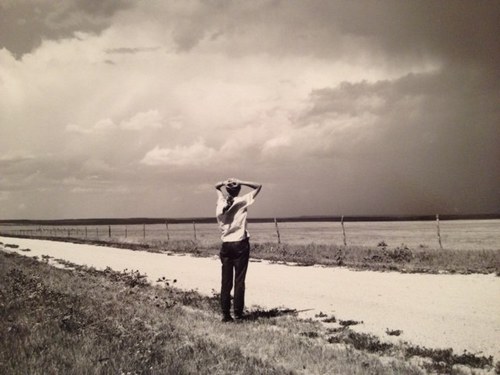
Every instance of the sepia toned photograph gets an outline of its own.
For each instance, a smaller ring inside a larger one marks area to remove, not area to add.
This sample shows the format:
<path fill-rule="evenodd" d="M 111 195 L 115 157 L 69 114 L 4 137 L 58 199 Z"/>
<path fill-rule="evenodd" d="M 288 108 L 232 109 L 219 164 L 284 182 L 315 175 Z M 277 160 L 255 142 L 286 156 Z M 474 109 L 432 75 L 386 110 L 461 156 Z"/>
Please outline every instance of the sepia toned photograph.
<path fill-rule="evenodd" d="M 78 374 L 322 374 L 407 374 L 500 375 L 500 1 L 489 0 L 0 0 L 0 375 Z"/>

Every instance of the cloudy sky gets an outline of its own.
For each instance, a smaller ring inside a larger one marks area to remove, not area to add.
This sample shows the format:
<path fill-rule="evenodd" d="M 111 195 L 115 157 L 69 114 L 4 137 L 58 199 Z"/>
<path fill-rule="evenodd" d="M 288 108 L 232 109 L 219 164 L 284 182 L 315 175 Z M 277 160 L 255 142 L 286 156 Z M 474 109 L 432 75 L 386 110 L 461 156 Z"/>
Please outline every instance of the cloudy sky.
<path fill-rule="evenodd" d="M 0 0 L 0 219 L 36 219 L 94 217 L 181 217 L 214 215 L 214 182 L 233 176 L 263 183 L 264 187 L 251 216 L 500 213 L 500 3 L 496 1 L 333 1 L 266 0 L 248 1 L 210 0 L 199 1 L 39 0 Z"/>

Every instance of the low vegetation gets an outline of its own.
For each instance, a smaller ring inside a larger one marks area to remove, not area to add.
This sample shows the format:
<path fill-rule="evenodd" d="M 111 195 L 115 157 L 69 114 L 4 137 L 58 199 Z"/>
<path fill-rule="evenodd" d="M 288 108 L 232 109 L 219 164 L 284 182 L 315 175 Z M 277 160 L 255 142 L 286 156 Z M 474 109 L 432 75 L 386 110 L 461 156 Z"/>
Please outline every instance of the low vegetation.
<path fill-rule="evenodd" d="M 402 344 L 388 344 L 373 336 L 354 332 L 349 326 L 361 322 L 347 321 L 337 327 L 327 328 L 335 323 L 334 317 L 320 316 L 331 322 L 326 324 L 316 320 L 299 320 L 290 309 L 255 310 L 249 311 L 249 319 L 241 323 L 220 323 L 218 311 L 218 296 L 204 297 L 193 291 L 182 291 L 171 286 L 176 283 L 165 275 L 154 286 L 148 283 L 145 276 L 136 271 L 115 272 L 108 268 L 102 271 L 58 260 L 66 269 L 54 268 L 48 264 L 50 258 L 38 259 L 0 251 L 0 374 L 42 374 L 53 373 L 76 374 L 92 373 L 115 374 L 310 374 L 420 374 L 430 372 L 466 374 L 482 369 L 493 370 L 492 359 L 465 353 L 461 356 L 454 355 L 451 350 L 439 351 Z"/>

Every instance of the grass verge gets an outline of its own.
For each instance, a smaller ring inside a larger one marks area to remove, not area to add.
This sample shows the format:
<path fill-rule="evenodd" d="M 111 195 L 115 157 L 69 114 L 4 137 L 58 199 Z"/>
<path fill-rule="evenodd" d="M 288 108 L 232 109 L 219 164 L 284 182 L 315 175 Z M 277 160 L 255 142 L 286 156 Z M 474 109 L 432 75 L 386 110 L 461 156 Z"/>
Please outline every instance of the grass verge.
<path fill-rule="evenodd" d="M 49 374 L 53 373 L 78 374 L 94 373 L 163 374 L 327 374 L 422 374 L 429 370 L 441 372 L 443 368 L 457 374 L 467 373 L 460 369 L 452 352 L 433 360 L 431 350 L 414 348 L 412 353 L 404 348 L 377 342 L 375 337 L 353 333 L 347 326 L 334 332 L 328 330 L 319 321 L 306 321 L 297 319 L 291 310 L 276 309 L 265 311 L 257 309 L 249 313 L 250 319 L 240 324 L 224 324 L 219 321 L 217 296 L 204 297 L 193 291 L 181 291 L 167 285 L 166 281 L 155 286 L 148 284 L 144 276 L 137 272 L 118 272 L 107 269 L 102 271 L 66 263 L 67 269 L 60 269 L 28 257 L 0 251 L 0 374 Z M 470 355 L 470 368 L 492 368 L 491 360 Z M 412 364 L 409 358 L 416 356 L 428 358 L 423 365 Z M 448 365 L 431 366 L 447 360 Z"/>

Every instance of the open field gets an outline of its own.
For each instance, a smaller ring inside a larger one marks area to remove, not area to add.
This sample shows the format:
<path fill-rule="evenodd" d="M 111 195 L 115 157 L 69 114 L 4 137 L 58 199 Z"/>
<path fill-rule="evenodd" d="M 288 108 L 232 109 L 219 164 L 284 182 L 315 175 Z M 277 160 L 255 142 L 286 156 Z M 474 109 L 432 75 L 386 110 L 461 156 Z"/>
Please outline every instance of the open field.
<path fill-rule="evenodd" d="M 419 374 L 434 372 L 458 374 L 493 373 L 495 364 L 488 358 L 468 353 L 457 355 L 448 350 L 435 350 L 403 344 L 383 344 L 376 337 L 357 333 L 349 327 L 357 322 L 343 321 L 338 329 L 328 328 L 328 324 L 313 320 L 300 320 L 295 317 L 292 310 L 277 309 L 269 310 L 255 309 L 250 312 L 248 320 L 240 324 L 221 324 L 218 319 L 218 303 L 215 297 L 203 297 L 192 291 L 183 291 L 171 287 L 164 281 L 151 287 L 139 272 L 115 272 L 108 268 L 101 271 L 64 262 L 68 269 L 58 269 L 30 258 L 0 251 L 0 302 L 2 306 L 0 324 L 0 372 L 7 374 L 87 373 L 196 374 Z M 331 321 L 333 317 L 320 315 L 321 319 Z"/>
<path fill-rule="evenodd" d="M 114 225 L 110 224 L 92 225 L 8 225 L 3 222 L 0 226 L 0 234 L 22 235 L 42 237 L 77 238 L 85 238 L 95 240 L 107 240 L 135 242 L 177 240 L 196 240 L 202 246 L 211 246 L 219 243 L 219 229 L 215 223 L 195 223 L 171 224 L 158 224 Z M 411 248 L 440 249 L 437 233 L 437 225 L 435 221 L 382 221 L 378 222 L 344 222 L 347 245 L 375 248 L 381 243 L 385 243 L 387 248 L 393 249 L 404 245 Z M 444 249 L 461 250 L 500 250 L 500 219 L 490 220 L 441 220 L 439 225 L 442 245 Z M 282 243 L 289 245 L 308 245 L 312 243 L 319 245 L 343 245 L 343 232 L 340 222 L 279 222 L 278 224 Z M 274 223 L 261 223 L 249 222 L 249 229 L 253 243 L 277 243 L 277 235 Z"/>

